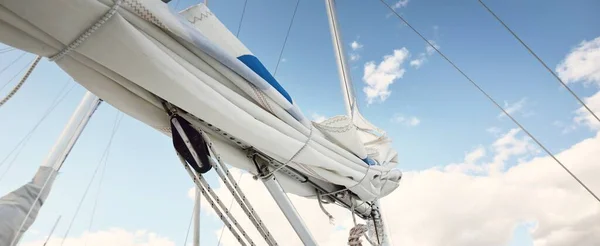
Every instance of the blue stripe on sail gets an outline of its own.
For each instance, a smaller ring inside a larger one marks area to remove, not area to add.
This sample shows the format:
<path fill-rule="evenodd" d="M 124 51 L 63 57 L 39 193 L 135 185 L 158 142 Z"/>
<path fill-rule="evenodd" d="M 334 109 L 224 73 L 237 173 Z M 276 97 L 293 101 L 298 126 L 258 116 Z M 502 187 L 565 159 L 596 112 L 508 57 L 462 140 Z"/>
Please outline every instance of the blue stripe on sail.
<path fill-rule="evenodd" d="M 376 161 L 369 157 L 368 157 L 364 159 L 361 159 L 370 166 L 377 165 L 378 163 Z"/>
<path fill-rule="evenodd" d="M 264 66 L 259 60 L 259 59 L 252 55 L 243 55 L 238 57 L 238 59 L 266 81 L 272 86 L 283 96 L 291 103 L 293 104 L 292 100 L 290 96 L 287 92 L 278 82 Z"/>

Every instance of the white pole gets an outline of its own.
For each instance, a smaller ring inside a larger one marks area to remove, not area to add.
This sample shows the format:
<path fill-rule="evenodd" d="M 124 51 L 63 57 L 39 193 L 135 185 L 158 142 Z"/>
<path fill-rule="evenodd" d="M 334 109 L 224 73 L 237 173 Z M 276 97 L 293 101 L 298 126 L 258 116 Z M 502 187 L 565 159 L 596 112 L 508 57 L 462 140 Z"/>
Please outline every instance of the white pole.
<path fill-rule="evenodd" d="M 43 166 L 50 167 L 57 171 L 59 170 L 90 119 L 93 114 L 102 101 L 96 96 L 90 92 L 86 92 L 82 100 L 76 110 L 71 117 L 68 123 L 62 132 L 60 136 L 42 165 Z"/>
<path fill-rule="evenodd" d="M 316 242 L 314 238 L 304 223 L 291 202 L 276 179 L 273 174 L 268 177 L 262 179 L 263 183 L 267 189 L 294 229 L 305 246 L 317 246 Z"/>
<path fill-rule="evenodd" d="M 355 97 L 353 93 L 353 88 L 351 79 L 346 62 L 342 40 L 335 10 L 335 0 L 325 0 L 330 27 L 330 31 L 337 60 L 338 70 L 341 82 L 341 85 L 345 101 L 346 110 L 349 117 L 353 117 L 353 109 L 355 101 Z M 381 231 L 385 235 L 381 235 L 382 239 L 382 246 L 389 245 L 387 238 L 385 224 Z M 383 221 L 380 215 L 379 221 Z M 373 230 L 374 228 L 369 227 L 369 230 Z M 377 201 L 377 207 L 379 207 L 379 202 Z"/>
<path fill-rule="evenodd" d="M 329 22 L 331 35 L 334 49 L 337 60 L 338 69 L 341 85 L 342 92 L 344 97 L 344 101 L 347 113 L 349 117 L 352 117 L 352 108 L 354 103 L 354 99 L 352 83 L 351 79 L 346 62 L 344 50 L 336 15 L 334 3 L 334 0 L 325 0 Z"/>
<path fill-rule="evenodd" d="M 194 231 L 193 246 L 199 246 L 200 244 L 200 221 L 201 201 L 201 193 L 198 187 L 196 187 L 195 200 L 193 218 L 194 227 Z"/>

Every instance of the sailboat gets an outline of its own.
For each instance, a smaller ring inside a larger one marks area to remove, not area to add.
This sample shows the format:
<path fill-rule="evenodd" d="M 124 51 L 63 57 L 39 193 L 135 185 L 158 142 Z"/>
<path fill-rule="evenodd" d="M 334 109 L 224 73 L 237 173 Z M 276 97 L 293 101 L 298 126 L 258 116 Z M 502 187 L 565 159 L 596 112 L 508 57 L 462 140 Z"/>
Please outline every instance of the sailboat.
<path fill-rule="evenodd" d="M 359 237 L 366 232 L 368 242 L 377 245 L 389 245 L 378 200 L 394 191 L 399 185 L 402 174 L 397 168 L 397 153 L 391 146 L 391 140 L 384 131 L 368 121 L 359 111 L 350 78 L 336 17 L 334 0 L 325 0 L 340 79 L 346 113 L 318 123 L 312 122 L 302 113 L 293 98 L 256 57 L 220 21 L 205 4 L 194 5 L 178 13 L 169 8 L 168 1 L 150 0 L 89 0 L 67 1 L 1 0 L 0 5 L 0 42 L 24 51 L 38 55 L 37 62 L 44 57 L 54 62 L 77 82 L 88 90 L 57 142 L 31 182 L 0 199 L 0 245 L 16 245 L 35 220 L 48 196 L 57 173 L 100 103 L 105 102 L 137 120 L 172 138 L 173 144 L 183 166 L 201 193 L 241 245 L 256 245 L 212 190 L 202 175 L 215 171 L 268 245 L 285 245 L 284 241 L 276 242 L 228 171 L 228 165 L 250 172 L 263 183 L 305 245 L 318 245 L 285 193 L 291 193 L 319 203 L 335 203 L 367 221 L 367 225 L 358 225 L 350 231 L 349 245 L 360 245 Z M 8 95 L 16 93 L 18 86 Z"/>

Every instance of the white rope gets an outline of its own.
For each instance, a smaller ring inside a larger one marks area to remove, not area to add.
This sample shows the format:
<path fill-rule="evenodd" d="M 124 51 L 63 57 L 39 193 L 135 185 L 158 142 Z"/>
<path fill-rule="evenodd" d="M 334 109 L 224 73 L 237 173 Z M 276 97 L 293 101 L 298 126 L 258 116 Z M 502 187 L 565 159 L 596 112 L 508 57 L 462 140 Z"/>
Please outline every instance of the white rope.
<path fill-rule="evenodd" d="M 292 163 L 295 158 L 307 147 L 309 143 L 312 139 L 314 126 L 311 125 L 309 136 L 302 146 L 294 153 L 290 159 L 289 159 L 284 163 L 266 174 L 258 174 L 254 177 L 255 179 L 260 178 L 266 178 L 270 176 L 283 168 L 288 166 L 291 162 Z"/>
<path fill-rule="evenodd" d="M 180 161 L 192 179 L 195 184 L 206 199 L 217 215 L 238 241 L 242 246 L 245 246 L 246 244 L 235 229 L 232 226 L 228 219 L 232 220 L 232 223 L 236 224 L 237 222 L 222 203 L 219 198 L 212 190 L 209 185 L 204 179 L 201 175 L 197 175 L 191 170 L 186 161 L 180 154 L 177 154 Z M 245 235 L 245 231 L 239 227 L 238 228 L 241 233 Z M 221 211 L 222 208 L 224 212 L 228 217 L 225 217 Z M 218 207 L 216 203 L 218 203 L 221 208 Z"/>
<path fill-rule="evenodd" d="M 37 56 L 36 58 L 30 66 L 26 73 L 23 76 L 17 85 L 1 100 L 0 101 L 0 107 L 3 105 L 15 95 L 28 78 L 38 64 L 42 57 L 41 56 Z"/>
<path fill-rule="evenodd" d="M 216 151 L 213 146 L 212 142 L 206 133 L 201 132 L 207 144 L 208 144 L 209 150 L 215 157 L 217 161 L 216 165 L 211 158 L 208 159 L 215 170 L 234 198 L 238 203 L 243 210 L 261 235 L 269 245 L 278 245 L 277 243 L 249 202 L 241 189 L 240 189 L 238 184 L 232 176 L 227 167 L 222 161 L 220 155 Z"/>
<path fill-rule="evenodd" d="M 322 196 L 319 194 L 322 193 L 318 190 L 316 190 L 317 193 L 319 206 L 322 211 L 329 219 L 330 224 L 332 224 L 332 226 L 335 222 L 335 218 L 325 209 L 323 205 Z"/>
<path fill-rule="evenodd" d="M 366 225 L 362 224 L 357 224 L 355 214 L 354 207 L 354 203 L 350 197 L 351 203 L 351 212 L 354 226 L 350 231 L 349 239 L 348 241 L 349 245 L 353 245 L 362 246 L 362 244 L 360 240 L 360 236 L 364 236 L 367 241 L 373 246 L 374 246 L 378 245 L 374 243 L 364 232 L 368 231 L 368 227 Z M 351 240 L 355 237 L 357 237 L 357 239 L 352 241 L 354 243 L 358 242 L 358 244 L 350 244 Z M 359 232 L 363 229 L 361 228 L 364 227 L 365 231 L 361 233 Z"/>
<path fill-rule="evenodd" d="M 222 238 L 224 231 L 224 226 L 223 226 L 220 231 L 220 235 L 217 244 L 217 246 L 220 246 Z M 243 171 L 238 178 L 237 181 L 238 185 L 239 184 L 241 183 L 241 179 L 245 173 Z M 236 199 L 232 198 L 228 208 L 230 211 L 232 207 L 235 200 Z"/>
<path fill-rule="evenodd" d="M 70 52 L 75 49 L 79 46 L 97 30 L 111 18 L 115 15 L 121 4 L 123 0 L 117 0 L 113 6 L 98 20 L 91 26 L 86 30 L 76 39 L 72 42 L 66 47 L 55 55 L 49 57 L 49 61 L 57 61 Z"/>

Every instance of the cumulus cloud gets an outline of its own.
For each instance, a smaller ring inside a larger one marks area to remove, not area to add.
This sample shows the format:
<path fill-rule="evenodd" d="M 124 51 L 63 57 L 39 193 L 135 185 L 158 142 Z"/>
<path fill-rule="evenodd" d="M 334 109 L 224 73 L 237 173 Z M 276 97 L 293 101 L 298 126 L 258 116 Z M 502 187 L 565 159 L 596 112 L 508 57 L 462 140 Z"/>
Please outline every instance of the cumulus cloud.
<path fill-rule="evenodd" d="M 435 49 L 429 45 L 427 45 L 425 51 L 425 52 L 420 53 L 416 58 L 410 61 L 410 65 L 415 68 L 417 69 L 421 67 L 428 59 L 428 57 L 429 57 L 435 53 Z M 436 49 L 440 49 L 440 46 L 436 44 L 433 40 L 429 40 L 435 47 Z"/>
<path fill-rule="evenodd" d="M 491 134 L 495 136 L 498 136 L 501 131 L 502 130 L 498 127 L 493 126 L 488 128 L 487 127 L 486 131 Z"/>
<path fill-rule="evenodd" d="M 175 243 L 167 238 L 154 233 L 143 230 L 139 230 L 134 232 L 119 228 L 111 228 L 107 230 L 92 232 L 86 232 L 77 237 L 68 237 L 64 242 L 63 246 L 79 246 L 83 245 L 94 246 L 105 246 L 109 245 L 128 246 L 175 246 Z M 51 237 L 47 244 L 48 246 L 61 245 L 62 237 Z M 25 242 L 20 245 L 24 246 L 37 246 L 44 245 L 45 239 L 44 240 Z"/>
<path fill-rule="evenodd" d="M 591 83 L 600 86 L 600 36 L 590 41 L 583 41 L 570 52 L 560 64 L 556 67 L 557 74 L 567 83 L 578 82 Z"/>
<path fill-rule="evenodd" d="M 405 48 L 404 48 L 394 50 L 393 54 L 384 56 L 382 61 L 378 64 L 373 61 L 367 62 L 364 66 L 364 71 L 363 80 L 367 85 L 362 89 L 366 94 L 369 105 L 377 100 L 383 102 L 390 96 L 391 92 L 388 87 L 398 79 L 402 78 L 406 70 L 403 68 L 403 64 L 409 56 L 409 51 Z"/>
<path fill-rule="evenodd" d="M 495 175 L 470 175 L 463 170 L 457 169 L 452 170 L 436 168 L 415 172 L 406 172 L 402 183 L 396 192 L 383 199 L 383 206 L 394 208 L 386 210 L 388 221 L 394 242 L 403 245 L 505 245 L 509 242 L 514 228 L 520 224 L 530 222 L 535 224 L 531 234 L 535 245 L 541 246 L 560 245 L 596 245 L 600 243 L 600 235 L 596 233 L 600 228 L 600 208 L 595 200 L 588 194 L 549 157 L 545 156 L 525 161 Z M 593 176 L 599 171 L 600 153 L 594 150 L 600 148 L 600 134 L 577 144 L 558 154 L 558 158 L 594 190 L 600 193 L 600 181 Z M 513 149 L 497 149 L 492 159 L 503 160 L 507 156 L 525 152 L 527 147 L 522 145 Z"/>
<path fill-rule="evenodd" d="M 585 125 L 594 130 L 600 129 L 600 124 L 587 110 L 583 106 L 575 111 L 576 115 L 574 122 L 579 125 Z M 589 97 L 584 99 L 584 101 L 586 104 L 595 114 L 600 116 L 600 91 Z M 600 62 L 598 67 L 600 71 Z"/>
<path fill-rule="evenodd" d="M 361 49 L 363 46 L 363 44 L 362 44 L 355 40 L 356 41 L 353 41 L 350 45 L 353 51 L 355 51 Z"/>
<path fill-rule="evenodd" d="M 420 124 L 420 119 L 414 116 L 404 116 L 401 114 L 395 114 L 391 119 L 391 121 L 395 123 L 404 125 L 409 126 L 416 126 Z"/>
<path fill-rule="evenodd" d="M 399 1 L 395 3 L 392 7 L 395 9 L 397 9 L 405 7 L 408 5 L 409 0 L 399 0 Z"/>
<path fill-rule="evenodd" d="M 351 45 L 350 46 L 352 51 L 349 53 L 350 61 L 354 62 L 360 60 L 361 57 L 359 53 L 358 52 L 365 46 L 356 40 L 349 44 Z"/>
<path fill-rule="evenodd" d="M 583 41 L 569 53 L 557 67 L 555 72 L 567 83 L 576 83 L 593 84 L 600 88 L 600 36 L 590 41 Z M 600 124 L 583 106 L 575 111 L 576 116 L 573 121 L 573 125 L 565 126 L 563 132 L 568 132 L 575 129 L 579 125 L 585 125 L 594 130 L 600 129 Z M 584 101 L 589 108 L 598 115 L 600 114 L 600 91 L 588 98 L 584 98 Z"/>

